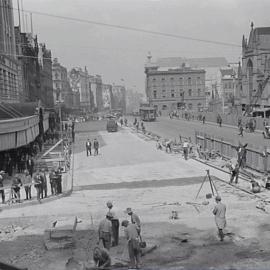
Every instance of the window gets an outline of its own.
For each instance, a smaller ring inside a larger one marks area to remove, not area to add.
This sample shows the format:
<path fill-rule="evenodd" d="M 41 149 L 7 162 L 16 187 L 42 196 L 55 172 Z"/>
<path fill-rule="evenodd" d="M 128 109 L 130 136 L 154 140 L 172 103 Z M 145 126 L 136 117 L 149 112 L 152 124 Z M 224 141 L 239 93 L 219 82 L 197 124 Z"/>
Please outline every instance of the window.
<path fill-rule="evenodd" d="M 162 110 L 166 110 L 167 109 L 167 105 L 162 105 Z"/>
<path fill-rule="evenodd" d="M 201 78 L 199 77 L 197 77 L 197 84 L 201 84 Z"/>
<path fill-rule="evenodd" d="M 171 76 L 170 80 L 174 80 L 173 76 L 172 78 Z"/>
<path fill-rule="evenodd" d="M 191 77 L 189 77 L 188 80 L 188 85 L 191 85 Z"/>
<path fill-rule="evenodd" d="M 191 103 L 189 104 L 188 105 L 188 109 L 191 110 L 192 110 L 193 107 Z"/>
<path fill-rule="evenodd" d="M 183 85 L 183 78 L 181 76 L 179 79 L 180 85 Z"/>
<path fill-rule="evenodd" d="M 156 100 L 157 96 L 157 91 L 155 89 L 153 92 L 153 98 L 155 98 Z"/>
<path fill-rule="evenodd" d="M 165 78 L 162 78 L 162 81 L 165 81 Z"/>
<path fill-rule="evenodd" d="M 175 97 L 175 95 L 174 90 L 171 90 L 171 97 Z"/>
<path fill-rule="evenodd" d="M 156 78 L 151 79 L 154 81 L 156 81 Z"/>
<path fill-rule="evenodd" d="M 198 96 L 202 95 L 201 94 L 201 89 L 198 89 Z"/>
<path fill-rule="evenodd" d="M 224 88 L 227 89 L 228 88 L 227 83 L 224 83 Z"/>
<path fill-rule="evenodd" d="M 188 95 L 191 96 L 192 96 L 192 89 L 189 89 L 188 91 Z"/>

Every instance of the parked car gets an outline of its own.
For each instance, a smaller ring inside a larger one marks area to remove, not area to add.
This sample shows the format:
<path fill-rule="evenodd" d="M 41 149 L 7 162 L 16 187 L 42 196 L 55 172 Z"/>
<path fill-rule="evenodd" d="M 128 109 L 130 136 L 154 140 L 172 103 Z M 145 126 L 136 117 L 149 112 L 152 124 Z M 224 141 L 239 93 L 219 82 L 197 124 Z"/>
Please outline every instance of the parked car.
<path fill-rule="evenodd" d="M 118 126 L 116 120 L 112 119 L 111 119 L 107 121 L 107 127 L 106 127 L 108 132 L 117 132 L 118 128 Z"/>

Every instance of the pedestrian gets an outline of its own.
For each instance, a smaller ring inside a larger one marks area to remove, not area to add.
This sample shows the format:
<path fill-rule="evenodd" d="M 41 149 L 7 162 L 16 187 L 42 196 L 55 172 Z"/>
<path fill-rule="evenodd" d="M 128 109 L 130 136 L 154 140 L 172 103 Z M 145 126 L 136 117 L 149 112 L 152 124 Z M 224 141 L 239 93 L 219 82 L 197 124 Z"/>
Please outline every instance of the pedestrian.
<path fill-rule="evenodd" d="M 95 264 L 95 267 L 102 269 L 105 269 L 110 267 L 111 265 L 111 259 L 108 251 L 107 250 L 107 249 L 96 246 L 94 249 L 93 254 L 93 260 Z"/>
<path fill-rule="evenodd" d="M 138 231 L 138 232 L 140 236 L 141 228 L 141 222 L 139 216 L 133 212 L 131 208 L 127 208 L 126 211 L 128 215 L 129 215 L 131 219 L 131 223 L 134 224 L 136 224 Z"/>
<path fill-rule="evenodd" d="M 15 201 L 20 203 L 20 188 L 22 185 L 21 179 L 20 179 L 18 174 L 13 177 L 11 188 L 12 190 L 12 195 L 14 196 L 12 196 L 15 200 Z"/>
<path fill-rule="evenodd" d="M 56 194 L 61 194 L 62 192 L 62 172 L 60 166 L 55 172 L 55 184 Z"/>
<path fill-rule="evenodd" d="M 39 172 L 39 170 L 38 170 L 34 177 L 34 186 L 36 189 L 37 195 L 37 199 L 40 203 L 41 199 L 41 187 L 42 183 L 41 176 Z"/>
<path fill-rule="evenodd" d="M 99 242 L 102 241 L 103 245 L 103 247 L 109 250 L 111 246 L 112 230 L 112 222 L 111 224 L 112 215 L 109 211 L 106 215 L 105 219 L 103 219 L 100 223 L 98 228 Z"/>
<path fill-rule="evenodd" d="M 171 147 L 172 141 L 171 140 L 167 140 L 166 143 L 166 153 L 171 153 L 172 151 Z"/>
<path fill-rule="evenodd" d="M 99 153 L 99 143 L 95 137 L 93 144 L 94 148 L 94 155 L 98 155 Z"/>
<path fill-rule="evenodd" d="M 202 120 L 203 124 L 205 124 L 205 115 L 203 115 Z"/>
<path fill-rule="evenodd" d="M 108 201 L 107 204 L 108 209 L 112 216 L 111 220 L 112 226 L 112 246 L 117 246 L 119 241 L 119 220 L 115 212 L 113 210 L 112 211 L 113 205 L 112 201 Z"/>
<path fill-rule="evenodd" d="M 127 126 L 128 122 L 126 118 L 125 117 L 124 122 L 125 126 Z"/>
<path fill-rule="evenodd" d="M 183 151 L 185 160 L 189 159 L 188 158 L 189 148 L 189 144 L 187 140 L 186 138 L 183 144 Z"/>
<path fill-rule="evenodd" d="M 42 186 L 42 198 L 47 198 L 47 179 L 46 175 L 45 168 L 42 168 L 41 173 L 43 179 Z"/>
<path fill-rule="evenodd" d="M 237 134 L 243 137 L 243 133 L 244 129 L 241 123 L 239 126 L 239 134 Z"/>
<path fill-rule="evenodd" d="M 121 117 L 120 122 L 121 128 L 123 125 L 123 119 Z"/>
<path fill-rule="evenodd" d="M 226 216 L 225 218 L 226 212 L 226 208 L 225 204 L 221 203 L 221 198 L 218 194 L 215 199 L 216 203 L 216 205 L 213 211 L 214 216 L 215 214 L 215 219 L 216 225 L 218 229 L 218 234 L 221 242 L 222 241 L 224 240 L 224 234 L 223 230 L 226 226 Z"/>
<path fill-rule="evenodd" d="M 139 127 L 139 122 L 136 122 L 136 129 L 138 133 Z"/>
<path fill-rule="evenodd" d="M 1 170 L 0 173 L 0 191 L 2 199 L 2 204 L 5 204 L 5 196 L 4 183 L 4 179 L 5 171 Z"/>
<path fill-rule="evenodd" d="M 26 163 L 26 167 L 29 172 L 30 176 L 33 177 L 34 163 L 33 158 L 32 160 L 32 156 L 29 155 L 27 160 Z"/>
<path fill-rule="evenodd" d="M 239 147 L 237 147 L 238 163 L 240 168 L 245 168 L 246 164 L 246 162 L 247 148 L 248 144 L 247 143 L 243 145 L 241 144 L 240 143 Z"/>
<path fill-rule="evenodd" d="M 55 174 L 53 169 L 50 171 L 49 178 L 51 190 L 51 195 L 54 195 L 55 193 L 54 186 L 54 182 Z"/>
<path fill-rule="evenodd" d="M 86 146 L 86 152 L 87 156 L 90 154 L 91 157 L 91 145 L 92 147 L 90 139 L 87 139 Z"/>
<path fill-rule="evenodd" d="M 137 270 L 140 266 L 140 259 L 141 251 L 139 241 L 139 235 L 138 233 L 136 224 L 131 223 L 131 225 L 128 220 L 124 220 L 121 225 L 124 227 L 125 227 L 125 235 L 128 242 L 128 250 L 130 261 L 130 268 L 133 269 L 137 268 Z"/>
<path fill-rule="evenodd" d="M 232 184 L 234 179 L 235 179 L 235 184 L 238 184 L 239 170 L 239 164 L 237 161 L 235 164 L 233 163 L 230 164 L 231 175 L 230 180 L 230 184 Z"/>
<path fill-rule="evenodd" d="M 22 177 L 22 181 L 25 191 L 26 196 L 26 200 L 30 200 L 31 198 L 31 187 L 32 179 L 30 175 L 28 170 L 26 170 L 28 169 L 24 170 L 24 175 Z"/>

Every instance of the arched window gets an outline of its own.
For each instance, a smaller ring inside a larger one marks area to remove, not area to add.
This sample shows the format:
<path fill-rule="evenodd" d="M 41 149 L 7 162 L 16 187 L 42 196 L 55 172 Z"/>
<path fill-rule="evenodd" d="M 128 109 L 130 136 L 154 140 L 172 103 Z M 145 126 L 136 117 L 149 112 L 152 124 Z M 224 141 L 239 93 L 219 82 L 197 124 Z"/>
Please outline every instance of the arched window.
<path fill-rule="evenodd" d="M 188 91 L 188 95 L 191 96 L 192 96 L 192 89 L 189 89 Z"/>
<path fill-rule="evenodd" d="M 189 77 L 188 80 L 188 85 L 191 85 L 191 77 Z"/>
<path fill-rule="evenodd" d="M 248 87 L 249 94 L 250 96 L 253 90 L 253 64 L 251 60 L 249 58 L 247 65 L 247 71 Z"/>

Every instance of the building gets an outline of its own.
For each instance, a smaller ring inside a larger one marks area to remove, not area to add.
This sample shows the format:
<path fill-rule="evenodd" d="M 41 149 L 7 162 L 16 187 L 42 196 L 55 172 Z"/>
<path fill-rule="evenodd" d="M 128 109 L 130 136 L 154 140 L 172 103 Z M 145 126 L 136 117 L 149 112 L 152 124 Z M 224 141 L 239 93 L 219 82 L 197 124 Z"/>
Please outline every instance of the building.
<path fill-rule="evenodd" d="M 102 84 L 102 97 L 103 109 L 106 110 L 111 110 L 112 108 L 112 85 L 108 84 Z"/>
<path fill-rule="evenodd" d="M 112 102 L 111 109 L 113 110 L 117 110 L 121 109 L 124 114 L 126 113 L 126 90 L 124 86 L 122 85 L 114 85 L 113 83 L 112 90 Z"/>
<path fill-rule="evenodd" d="M 144 101 L 144 97 L 143 93 L 140 93 L 135 90 L 131 89 L 127 89 L 126 96 L 126 112 L 130 114 L 131 113 L 138 112 L 139 110 L 140 104 Z"/>
<path fill-rule="evenodd" d="M 102 90 L 103 92 L 102 82 L 102 78 L 100 75 L 96 75 L 92 76 L 93 75 L 89 76 L 90 80 L 90 89 L 92 97 L 92 108 L 94 108 L 94 111 L 102 111 L 103 109 L 103 95 Z"/>
<path fill-rule="evenodd" d="M 241 84 L 240 93 L 240 101 L 243 108 L 264 107 L 270 107 L 270 82 L 269 78 L 270 74 L 270 27 L 262 27 L 254 28 L 253 22 L 251 25 L 251 29 L 248 40 L 243 35 L 242 44 L 242 61 L 241 76 L 240 80 Z"/>
<path fill-rule="evenodd" d="M 70 72 L 68 74 L 70 84 L 73 92 L 78 93 L 74 99 L 78 98 L 79 95 L 80 101 L 80 108 L 85 112 L 91 112 L 92 110 L 91 102 L 92 98 L 90 77 L 86 68 L 86 66 L 84 70 L 80 68 L 72 68 Z"/>
<path fill-rule="evenodd" d="M 73 108 L 75 104 L 73 103 L 75 92 L 72 91 L 72 90 L 69 83 L 67 69 L 59 63 L 57 58 L 54 58 L 52 67 L 53 87 L 54 100 L 54 104 L 62 103 L 63 105 L 64 103 L 67 108 Z"/>
<path fill-rule="evenodd" d="M 40 100 L 40 86 L 41 88 L 40 79 L 40 67 L 38 59 L 39 46 L 38 43 L 37 36 L 34 36 L 30 33 L 23 33 L 20 31 L 20 27 L 15 27 L 16 50 L 18 57 L 19 64 L 18 75 L 20 84 L 19 88 L 23 94 L 20 97 L 20 102 L 34 102 Z"/>
<path fill-rule="evenodd" d="M 170 111 L 184 108 L 197 111 L 203 109 L 205 106 L 206 101 L 205 88 L 205 70 L 198 68 L 191 68 L 188 63 L 184 60 L 181 61 L 181 66 L 178 60 L 176 63 L 168 62 L 160 60 L 155 63 L 151 63 L 151 56 L 148 56 L 148 62 L 145 66 L 146 82 L 146 95 L 150 104 L 155 107 L 159 111 L 164 110 L 168 110 Z"/>
<path fill-rule="evenodd" d="M 229 65 L 229 66 L 221 68 L 220 71 L 220 91 L 222 99 L 223 99 L 224 105 L 230 104 L 234 105 L 237 98 L 236 94 L 237 94 L 238 74 L 238 65 Z"/>
<path fill-rule="evenodd" d="M 22 94 L 18 87 L 18 63 L 16 55 L 15 37 L 14 30 L 13 8 L 12 4 L 12 0 L 1 1 L 0 10 L 0 70 L 0 98 L 2 102 L 15 103 L 20 101 L 20 97 Z"/>
<path fill-rule="evenodd" d="M 41 43 L 40 45 L 39 43 L 39 52 L 38 56 L 40 71 L 40 89 L 39 98 L 43 105 L 52 109 L 54 105 L 53 90 L 52 70 L 52 66 L 51 51 L 47 49 L 45 44 Z"/>

